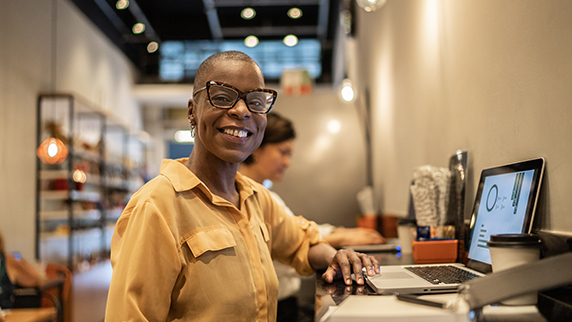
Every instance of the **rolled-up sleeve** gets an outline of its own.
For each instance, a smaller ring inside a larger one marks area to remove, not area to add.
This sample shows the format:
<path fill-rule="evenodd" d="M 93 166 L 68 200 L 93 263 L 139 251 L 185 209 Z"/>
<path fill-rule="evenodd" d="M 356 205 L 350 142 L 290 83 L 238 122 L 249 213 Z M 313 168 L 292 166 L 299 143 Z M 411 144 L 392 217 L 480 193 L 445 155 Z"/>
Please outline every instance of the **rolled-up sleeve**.
<path fill-rule="evenodd" d="M 320 242 L 320 234 L 317 224 L 300 216 L 289 216 L 285 211 L 283 206 L 274 201 L 268 192 L 260 192 L 269 198 L 269 213 L 273 215 L 270 218 L 272 237 L 271 253 L 273 258 L 295 268 L 298 273 L 302 275 L 311 275 L 314 271 L 308 260 L 308 253 L 310 246 L 314 245 Z"/>

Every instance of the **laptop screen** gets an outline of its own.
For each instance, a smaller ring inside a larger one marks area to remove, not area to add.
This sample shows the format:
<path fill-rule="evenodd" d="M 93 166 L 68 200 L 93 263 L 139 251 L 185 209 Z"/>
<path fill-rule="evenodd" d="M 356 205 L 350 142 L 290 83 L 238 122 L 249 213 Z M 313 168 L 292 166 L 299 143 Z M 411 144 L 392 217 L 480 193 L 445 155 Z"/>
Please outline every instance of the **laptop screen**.
<path fill-rule="evenodd" d="M 544 161 L 538 163 L 538 159 L 521 163 L 483 170 L 479 185 L 470 226 L 469 259 L 491 264 L 491 259 L 489 249 L 487 245 L 491 235 L 513 233 L 527 233 L 531 231 L 536 203 L 543 170 Z"/>

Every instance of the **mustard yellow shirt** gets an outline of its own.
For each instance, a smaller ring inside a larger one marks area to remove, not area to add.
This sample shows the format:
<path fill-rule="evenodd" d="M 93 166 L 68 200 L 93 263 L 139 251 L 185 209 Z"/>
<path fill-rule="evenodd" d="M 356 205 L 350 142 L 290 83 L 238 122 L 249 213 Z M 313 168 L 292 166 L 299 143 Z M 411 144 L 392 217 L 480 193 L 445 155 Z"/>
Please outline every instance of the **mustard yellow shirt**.
<path fill-rule="evenodd" d="M 106 322 L 125 321 L 276 321 L 278 282 L 271 259 L 276 259 L 294 267 L 300 274 L 309 275 L 313 272 L 307 257 L 309 247 L 319 242 L 319 232 L 316 224 L 301 217 L 288 217 L 283 207 L 276 203 L 265 188 L 252 180 L 237 173 L 236 182 L 240 197 L 240 209 L 213 193 L 184 165 L 185 159 L 162 161 L 160 175 L 149 182 L 133 195 L 118 221 L 112 238 L 111 257 L 113 272 L 106 309 Z"/>

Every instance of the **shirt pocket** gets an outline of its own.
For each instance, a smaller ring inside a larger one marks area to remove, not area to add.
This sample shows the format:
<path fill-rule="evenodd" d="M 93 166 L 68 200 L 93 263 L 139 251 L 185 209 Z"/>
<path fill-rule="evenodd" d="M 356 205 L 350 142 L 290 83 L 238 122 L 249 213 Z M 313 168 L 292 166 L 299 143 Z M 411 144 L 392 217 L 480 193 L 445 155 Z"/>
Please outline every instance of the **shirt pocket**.
<path fill-rule="evenodd" d="M 206 231 L 201 231 L 197 233 L 187 240 L 187 244 L 191 250 L 192 254 L 196 258 L 208 251 L 219 251 L 224 249 L 231 248 L 235 247 L 237 244 L 231 232 L 226 228 L 219 228 Z"/>

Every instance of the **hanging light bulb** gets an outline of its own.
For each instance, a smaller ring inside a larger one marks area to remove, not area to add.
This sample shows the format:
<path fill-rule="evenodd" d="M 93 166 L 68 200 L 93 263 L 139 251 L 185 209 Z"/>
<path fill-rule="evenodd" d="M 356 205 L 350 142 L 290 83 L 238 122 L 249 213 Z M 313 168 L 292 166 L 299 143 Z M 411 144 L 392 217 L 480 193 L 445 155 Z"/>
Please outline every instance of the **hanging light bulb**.
<path fill-rule="evenodd" d="M 68 150 L 64 143 L 58 138 L 50 137 L 41 143 L 37 150 L 37 155 L 43 163 L 52 164 L 61 164 L 66 158 L 68 154 Z"/>
<path fill-rule="evenodd" d="M 344 79 L 341 85 L 340 92 L 340 94 L 343 100 L 347 102 L 351 102 L 355 97 L 355 92 L 352 85 L 351 80 L 346 78 L 347 79 Z"/>
<path fill-rule="evenodd" d="M 367 12 L 372 12 L 377 10 L 383 6 L 387 1 L 388 0 L 356 0 L 357 4 L 363 9 Z"/>

